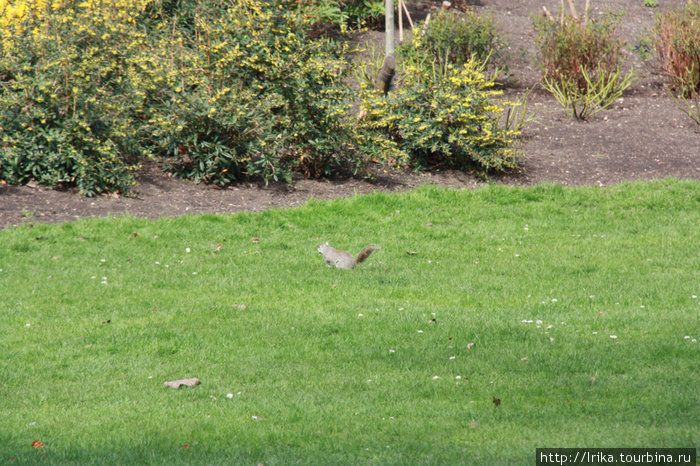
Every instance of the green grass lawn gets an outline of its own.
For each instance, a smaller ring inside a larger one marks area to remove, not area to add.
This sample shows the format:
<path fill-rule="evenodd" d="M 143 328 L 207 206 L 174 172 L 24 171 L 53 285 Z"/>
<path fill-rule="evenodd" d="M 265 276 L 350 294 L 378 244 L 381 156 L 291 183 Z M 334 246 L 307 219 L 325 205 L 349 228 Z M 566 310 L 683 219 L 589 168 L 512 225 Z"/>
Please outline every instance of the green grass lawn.
<path fill-rule="evenodd" d="M 533 464 L 537 447 L 696 447 L 700 446 L 700 182 L 663 181 L 599 188 L 544 186 L 524 189 L 494 186 L 467 192 L 428 188 L 402 194 L 376 194 L 254 214 L 198 216 L 152 221 L 131 218 L 97 219 L 54 225 L 31 225 L 0 232 L 0 463 L 129 464 L 133 463 L 254 464 Z M 354 254 L 371 242 L 383 248 L 353 270 L 328 269 L 315 248 L 325 240 Z M 195 388 L 169 389 L 162 382 L 196 376 L 203 382 Z"/>

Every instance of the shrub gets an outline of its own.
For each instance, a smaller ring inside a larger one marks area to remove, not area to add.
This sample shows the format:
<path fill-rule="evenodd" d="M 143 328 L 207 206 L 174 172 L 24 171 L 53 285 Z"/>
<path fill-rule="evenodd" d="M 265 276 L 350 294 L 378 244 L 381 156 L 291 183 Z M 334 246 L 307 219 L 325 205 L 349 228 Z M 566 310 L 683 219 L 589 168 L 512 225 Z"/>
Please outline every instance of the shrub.
<path fill-rule="evenodd" d="M 700 0 L 696 3 L 690 2 L 674 11 L 670 11 L 657 16 L 655 24 L 654 35 L 655 44 L 659 55 L 663 71 L 670 77 L 670 87 L 681 96 L 691 98 L 700 92 Z"/>
<path fill-rule="evenodd" d="M 464 12 L 457 12 L 441 10 L 421 27 L 414 29 L 414 38 L 408 44 L 400 49 L 400 55 L 402 60 L 416 65 L 416 61 L 420 59 L 443 66 L 450 64 L 460 66 L 472 60 L 474 56 L 479 60 L 485 63 L 496 61 L 499 56 L 503 44 L 492 17 L 476 14 L 472 9 L 468 9 Z"/>
<path fill-rule="evenodd" d="M 261 3 L 247 5 L 240 3 L 237 8 L 200 10 L 193 34 L 183 33 L 173 39 L 166 36 L 156 48 L 162 56 L 154 58 L 151 77 L 166 76 L 154 97 L 147 124 L 154 129 L 155 151 L 172 157 L 171 169 L 178 175 L 224 185 L 245 176 L 259 176 L 266 180 L 291 180 L 293 170 L 300 170 L 305 176 L 316 177 L 327 175 L 334 169 L 358 167 L 364 161 L 347 114 L 348 89 L 343 80 L 347 65 L 342 57 L 344 49 L 325 39 L 311 42 L 304 35 L 305 27 L 310 24 L 286 9 L 266 7 Z M 174 55 L 169 45 L 174 43 L 183 44 Z M 176 24 L 181 19 L 176 15 L 164 21 Z M 169 63 L 163 73 L 156 70 L 162 62 Z"/>
<path fill-rule="evenodd" d="M 372 85 L 380 61 L 374 52 L 368 60 L 358 62 L 361 70 L 357 73 L 362 90 L 360 129 L 367 135 L 383 139 L 385 153 L 392 158 L 409 164 L 415 168 L 448 167 L 464 170 L 475 170 L 483 174 L 515 168 L 518 163 L 517 155 L 511 146 L 525 118 L 505 117 L 506 129 L 499 124 L 504 109 L 494 101 L 501 92 L 493 89 L 495 78 L 485 77 L 485 70 L 500 45 L 492 19 L 479 17 L 470 11 L 461 17 L 451 12 L 441 12 L 423 28 L 423 33 L 416 29 L 411 40 L 399 49 L 399 66 L 395 90 L 386 95 Z M 511 107 L 523 105 L 519 101 Z"/>
<path fill-rule="evenodd" d="M 362 108 L 364 116 L 360 121 L 364 128 L 378 132 L 391 141 L 396 149 L 413 167 L 422 168 L 441 166 L 467 170 L 474 169 L 483 174 L 493 171 L 503 171 L 517 167 L 517 156 L 511 146 L 515 131 L 506 131 L 498 126 L 498 120 L 503 109 L 493 102 L 493 97 L 501 93 L 492 89 L 494 82 L 484 77 L 484 63 L 474 58 L 461 65 L 406 66 L 401 71 L 401 80 L 394 91 L 385 96 L 379 90 L 364 86 Z"/>
<path fill-rule="evenodd" d="M 289 2 L 289 6 L 295 10 L 296 14 L 309 20 L 311 26 L 308 32 L 311 36 L 321 36 L 330 31 L 338 31 L 344 33 L 351 29 L 367 27 L 373 28 L 379 26 L 384 17 L 384 6 L 382 0 L 297 0 Z"/>
<path fill-rule="evenodd" d="M 566 15 L 562 9 L 558 21 L 549 15 L 533 18 L 534 26 L 537 33 L 536 42 L 542 57 L 542 72 L 543 84 L 575 118 L 582 119 L 612 104 L 633 81 L 632 73 L 622 76 L 621 67 L 621 52 L 624 44 L 616 33 L 615 27 L 619 18 L 609 13 L 601 18 L 589 18 L 586 11 L 583 16 L 578 16 L 571 1 L 571 15 Z"/>
<path fill-rule="evenodd" d="M 95 11 L 87 1 L 77 5 L 73 2 L 18 2 L 0 8 L 2 50 L 0 57 L 0 178 L 16 183 L 34 180 L 46 185 L 76 185 L 82 194 L 93 195 L 106 191 L 127 192 L 133 181 L 132 171 L 134 167 L 121 155 L 138 153 L 139 129 L 132 124 L 132 118 L 139 105 L 138 96 L 128 76 L 133 66 L 124 52 L 124 43 L 138 43 L 139 37 L 131 24 L 139 13 L 139 6 L 134 2 L 117 2 L 110 8 Z"/>
<path fill-rule="evenodd" d="M 324 176 L 336 169 L 355 169 L 365 161 L 361 149 L 367 139 L 356 135 L 347 113 L 348 89 L 343 79 L 346 68 L 343 48 L 326 39 L 311 41 L 307 36 L 312 19 L 299 15 L 294 2 L 190 2 L 179 0 L 52 1 L 35 3 L 19 0 L 0 12 L 4 24 L 0 62 L 0 178 L 18 183 L 36 180 L 47 185 L 74 184 L 87 196 L 106 191 L 127 192 L 133 181 L 134 158 L 152 155 L 167 156 L 176 175 L 223 185 L 247 177 L 290 181 L 295 170 L 312 177 Z"/>

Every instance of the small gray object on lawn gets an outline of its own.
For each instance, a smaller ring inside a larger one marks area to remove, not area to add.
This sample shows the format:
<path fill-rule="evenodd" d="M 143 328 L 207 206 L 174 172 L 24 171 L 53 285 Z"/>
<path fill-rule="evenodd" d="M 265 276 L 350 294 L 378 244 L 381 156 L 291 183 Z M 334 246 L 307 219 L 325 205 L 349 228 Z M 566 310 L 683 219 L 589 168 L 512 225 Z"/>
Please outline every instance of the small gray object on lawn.
<path fill-rule="evenodd" d="M 191 378 L 187 379 L 183 379 L 172 381 L 168 381 L 164 382 L 164 386 L 174 388 L 179 388 L 184 385 L 189 387 L 193 387 L 200 384 L 202 382 L 197 378 Z"/>

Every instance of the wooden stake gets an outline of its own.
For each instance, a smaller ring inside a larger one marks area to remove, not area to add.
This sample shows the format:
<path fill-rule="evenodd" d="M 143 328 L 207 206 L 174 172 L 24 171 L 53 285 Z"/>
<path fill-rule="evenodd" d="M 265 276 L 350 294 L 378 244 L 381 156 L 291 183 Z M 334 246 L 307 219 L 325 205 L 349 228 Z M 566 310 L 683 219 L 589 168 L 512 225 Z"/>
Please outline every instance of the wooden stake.
<path fill-rule="evenodd" d="M 403 0 L 398 0 L 398 9 L 399 19 L 398 23 L 399 27 L 399 43 L 402 43 L 403 39 L 403 16 L 402 11 Z"/>
<path fill-rule="evenodd" d="M 563 27 L 564 21 L 564 0 L 560 0 L 560 25 L 562 25 Z"/>
<path fill-rule="evenodd" d="M 555 21 L 553 17 L 546 7 L 547 6 L 542 6 L 543 11 L 543 15 L 552 21 Z"/>
<path fill-rule="evenodd" d="M 409 24 L 412 30 L 414 28 L 414 24 L 413 23 L 409 12 L 404 1 L 402 1 L 401 4 L 402 4 L 408 20 Z"/>

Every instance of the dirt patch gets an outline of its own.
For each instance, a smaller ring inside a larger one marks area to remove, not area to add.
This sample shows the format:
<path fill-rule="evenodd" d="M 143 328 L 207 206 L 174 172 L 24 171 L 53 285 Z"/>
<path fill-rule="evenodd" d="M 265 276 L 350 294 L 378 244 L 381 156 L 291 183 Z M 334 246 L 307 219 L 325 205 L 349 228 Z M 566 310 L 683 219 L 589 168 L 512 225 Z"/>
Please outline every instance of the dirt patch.
<path fill-rule="evenodd" d="M 645 62 L 629 50 L 629 61 L 639 78 L 625 95 L 612 108 L 597 114 L 586 122 L 577 122 L 568 117 L 549 94 L 536 87 L 529 99 L 529 107 L 536 113 L 536 120 L 526 126 L 520 148 L 523 155 L 523 166 L 519 172 L 497 178 L 494 182 L 512 185 L 530 185 L 547 182 L 569 185 L 608 185 L 626 181 L 672 177 L 700 179 L 700 128 L 679 110 L 663 88 L 664 78 L 657 69 L 655 61 Z M 418 174 L 407 171 L 386 174 L 380 167 L 371 167 L 368 173 L 352 178 L 330 181 L 299 180 L 293 187 L 277 184 L 268 186 L 246 183 L 223 189 L 176 179 L 161 172 L 157 161 L 146 161 L 139 173 L 135 197 L 104 196 L 86 199 L 71 191 L 58 191 L 35 186 L 0 185 L 0 229 L 28 222 L 55 222 L 95 216 L 126 215 L 151 218 L 203 213 L 224 213 L 300 205 L 310 199 L 326 199 L 349 196 L 380 190 L 389 191 L 410 189 L 427 183 L 458 188 L 474 188 L 484 183 L 470 175 L 454 171 Z M 476 8 L 493 14 L 509 45 L 507 62 L 511 72 L 506 82 L 506 95 L 515 96 L 536 85 L 539 78 L 530 16 L 539 12 L 544 4 L 551 11 L 558 11 L 559 0 L 483 0 L 469 2 Z M 593 1 L 593 15 L 608 8 L 625 12 L 620 29 L 630 48 L 650 33 L 656 12 L 673 7 L 662 2 L 659 8 L 645 8 L 641 0 Z M 419 9 L 423 15 L 432 6 L 423 2 Z"/>

